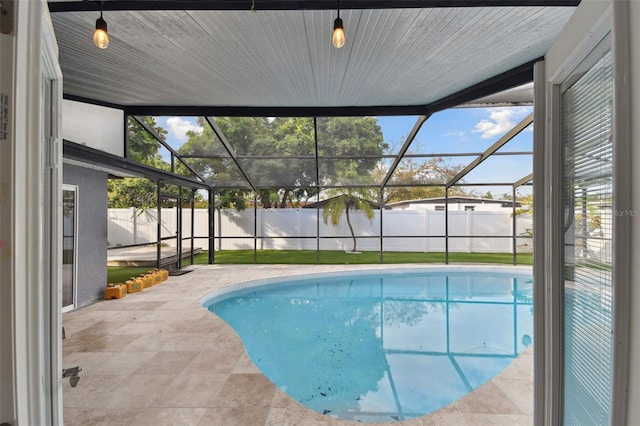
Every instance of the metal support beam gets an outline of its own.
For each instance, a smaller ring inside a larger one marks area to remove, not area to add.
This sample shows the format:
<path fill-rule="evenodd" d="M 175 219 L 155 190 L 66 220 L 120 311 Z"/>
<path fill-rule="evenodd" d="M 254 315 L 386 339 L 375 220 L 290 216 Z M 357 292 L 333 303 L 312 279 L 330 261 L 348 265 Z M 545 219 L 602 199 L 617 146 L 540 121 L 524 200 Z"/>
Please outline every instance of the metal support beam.
<path fill-rule="evenodd" d="M 193 265 L 194 263 L 194 240 L 195 224 L 194 226 L 195 218 L 195 200 L 196 190 L 192 188 L 190 197 L 191 203 L 191 217 L 190 246 L 190 264 Z"/>
<path fill-rule="evenodd" d="M 253 3 L 256 11 L 281 10 L 335 10 L 338 3 L 334 0 L 254 0 L 254 3 L 240 1 L 218 0 L 168 0 L 164 1 L 142 0 L 111 0 L 103 2 L 82 0 L 74 1 L 56 1 L 48 2 L 50 13 L 90 11 L 97 11 L 101 8 L 105 11 L 142 11 L 161 10 L 165 11 L 174 10 L 252 10 Z M 578 6 L 581 0 L 341 0 L 340 7 L 344 9 L 392 9 L 471 7 L 553 6 L 566 6 L 573 7 Z"/>
<path fill-rule="evenodd" d="M 383 249 L 384 245 L 383 244 L 384 240 L 383 229 L 383 223 L 384 201 L 384 189 L 382 186 L 379 190 L 379 201 L 380 221 L 379 225 L 380 243 L 380 263 L 382 264 L 384 263 L 383 258 L 383 253 L 384 253 Z"/>
<path fill-rule="evenodd" d="M 449 188 L 445 186 L 445 264 L 449 264 Z"/>
<path fill-rule="evenodd" d="M 215 121 L 213 117 L 206 116 L 205 119 L 213 131 L 219 139 L 221 143 L 232 159 L 238 168 L 244 178 L 254 191 L 257 191 L 256 187 L 242 166 L 239 162 L 235 151 L 229 142 L 224 134 Z"/>
<path fill-rule="evenodd" d="M 180 154 L 175 151 L 157 132 L 146 123 L 144 121 L 141 117 L 137 116 L 131 117 L 137 122 L 148 132 L 164 147 L 172 154 L 171 161 L 171 170 L 173 174 L 175 172 L 174 167 L 174 156 L 195 176 L 201 181 L 205 182 L 204 178 L 187 163 L 181 158 Z"/>
<path fill-rule="evenodd" d="M 513 265 L 517 265 L 517 225 L 516 202 L 516 188 L 515 184 L 512 189 L 512 235 Z"/>
<path fill-rule="evenodd" d="M 316 263 L 320 265 L 320 218 L 319 220 L 320 212 L 319 208 L 320 196 L 320 190 L 319 161 L 319 155 L 318 134 L 318 130 L 317 117 L 314 117 L 314 136 L 315 158 L 316 187 Z"/>
<path fill-rule="evenodd" d="M 476 186 L 480 187 L 485 186 L 504 186 L 513 187 L 513 182 L 494 182 L 472 183 L 468 183 L 464 182 L 466 183 L 457 183 L 450 186 L 453 187 L 457 187 Z M 438 185 L 441 186 L 443 185 Z"/>
<path fill-rule="evenodd" d="M 177 226 L 176 233 L 177 265 L 177 269 L 182 269 L 182 230 L 183 222 L 182 218 L 183 210 L 183 202 L 182 188 L 181 185 L 178 189 L 178 199 L 176 203 L 176 222 Z"/>
<path fill-rule="evenodd" d="M 157 239 L 157 249 L 156 268 L 161 268 L 161 250 L 162 238 L 161 231 L 162 233 L 161 218 L 161 202 L 162 198 L 161 191 L 161 180 L 156 180 L 157 188 Z"/>
<path fill-rule="evenodd" d="M 123 150 L 124 148 L 123 155 L 125 159 L 129 159 L 129 148 L 130 144 L 129 131 L 128 126 L 129 118 L 126 114 L 124 119 L 123 122 Z"/>
<path fill-rule="evenodd" d="M 63 155 L 65 159 L 70 159 L 93 165 L 100 169 L 107 171 L 120 172 L 126 173 L 136 177 L 144 177 L 149 179 L 161 180 L 166 183 L 171 183 L 192 188 L 205 189 L 209 189 L 209 185 L 189 178 L 177 175 L 158 169 L 138 163 L 95 149 L 66 140 L 63 140 Z"/>
<path fill-rule="evenodd" d="M 254 193 L 253 206 L 254 204 L 254 227 L 253 231 L 254 235 L 253 234 L 254 244 L 254 264 L 257 264 L 257 237 L 258 239 L 257 224 L 258 220 L 257 215 L 257 195 L 258 194 Z"/>
<path fill-rule="evenodd" d="M 461 186 L 467 187 L 468 186 L 475 186 L 479 187 L 486 186 L 501 186 L 512 187 L 514 182 L 495 182 L 473 183 L 464 183 L 452 184 L 452 187 Z M 443 187 L 446 185 L 442 183 L 414 183 L 410 184 L 389 184 L 385 186 L 385 188 L 404 187 Z M 235 185 L 217 185 L 214 187 L 218 190 L 229 189 L 252 189 L 249 187 L 242 187 Z M 322 189 L 348 188 L 353 187 L 353 185 L 347 184 L 341 185 L 323 185 Z M 364 188 L 379 189 L 381 184 L 357 184 L 357 188 Z M 262 186 L 259 188 L 265 190 L 270 189 L 277 190 L 281 188 L 276 186 Z"/>
<path fill-rule="evenodd" d="M 317 157 L 313 155 L 288 155 L 284 157 L 281 155 L 237 155 L 237 159 L 256 159 L 260 160 L 265 159 L 290 159 L 313 160 L 317 158 L 320 160 L 341 160 L 380 159 L 395 159 L 396 155 L 392 154 L 372 155 L 362 154 L 364 155 L 318 155 Z M 437 154 L 431 153 L 404 154 L 403 158 L 436 158 L 481 156 L 482 152 L 457 152 L 453 153 L 441 153 Z M 181 154 L 181 158 L 186 159 L 190 158 L 203 159 L 225 159 L 229 156 L 218 154 Z M 497 152 L 492 155 L 532 155 L 533 151 L 510 151 L 508 152 Z"/>
<path fill-rule="evenodd" d="M 531 113 L 484 152 L 484 153 L 469 164 L 446 184 L 446 188 L 449 188 L 455 184 L 476 167 L 521 132 L 533 122 L 533 113 Z"/>
<path fill-rule="evenodd" d="M 215 194 L 213 189 L 209 189 L 208 192 L 208 257 L 208 264 L 215 264 Z"/>
<path fill-rule="evenodd" d="M 533 179 L 533 173 L 530 174 L 513 183 L 514 188 L 517 188 L 526 184 L 532 181 Z"/>
<path fill-rule="evenodd" d="M 424 123 L 431 115 L 421 115 L 418 119 L 415 124 L 397 155 L 392 165 L 386 175 L 381 184 L 381 188 L 384 188 L 388 183 L 399 164 L 402 160 L 406 152 L 417 135 L 417 134 Z"/>

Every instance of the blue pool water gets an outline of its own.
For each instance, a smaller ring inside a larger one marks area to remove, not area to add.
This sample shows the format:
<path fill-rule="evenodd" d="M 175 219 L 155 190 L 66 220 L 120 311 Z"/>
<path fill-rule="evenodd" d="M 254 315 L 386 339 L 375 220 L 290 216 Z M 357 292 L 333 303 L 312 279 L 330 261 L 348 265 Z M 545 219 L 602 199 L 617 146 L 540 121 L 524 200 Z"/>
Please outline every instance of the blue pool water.
<path fill-rule="evenodd" d="M 532 344 L 532 278 L 527 271 L 490 272 L 472 271 L 445 272 L 392 270 L 381 272 L 362 272 L 357 275 L 319 277 L 255 286 L 214 297 L 204 303 L 207 308 L 230 324 L 241 338 L 251 359 L 269 379 L 289 395 L 311 409 L 335 417 L 366 422 L 400 420 L 421 416 L 448 405 L 489 380 L 511 363 L 518 354 Z"/>

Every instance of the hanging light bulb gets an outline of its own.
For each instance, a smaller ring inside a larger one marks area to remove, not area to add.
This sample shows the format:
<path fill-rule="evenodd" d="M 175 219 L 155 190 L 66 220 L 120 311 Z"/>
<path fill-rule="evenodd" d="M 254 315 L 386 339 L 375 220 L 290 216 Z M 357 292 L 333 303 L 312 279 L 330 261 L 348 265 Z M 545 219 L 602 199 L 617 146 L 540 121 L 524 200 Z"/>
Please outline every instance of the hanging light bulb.
<path fill-rule="evenodd" d="M 332 42 L 334 47 L 339 48 L 343 47 L 345 43 L 345 35 L 344 31 L 343 22 L 340 16 L 340 6 L 338 3 L 338 7 L 337 11 L 338 15 L 334 22 L 334 29 L 332 37 Z"/>
<path fill-rule="evenodd" d="M 106 21 L 102 18 L 102 9 L 100 16 L 96 21 L 95 30 L 93 37 L 94 44 L 101 49 L 106 49 L 109 44 L 109 39 L 107 31 L 107 25 Z"/>

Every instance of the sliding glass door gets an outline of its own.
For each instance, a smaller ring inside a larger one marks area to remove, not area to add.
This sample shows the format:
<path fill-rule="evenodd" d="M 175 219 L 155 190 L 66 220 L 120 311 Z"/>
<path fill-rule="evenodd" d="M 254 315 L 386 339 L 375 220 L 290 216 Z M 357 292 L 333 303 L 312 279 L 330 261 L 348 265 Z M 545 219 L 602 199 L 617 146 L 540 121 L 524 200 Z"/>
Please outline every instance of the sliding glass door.
<path fill-rule="evenodd" d="M 63 185 L 63 222 L 62 226 L 63 234 L 63 258 L 62 274 L 63 278 L 62 291 L 62 308 L 63 312 L 71 310 L 75 308 L 77 299 L 76 295 L 77 291 L 77 199 L 78 191 L 77 186 L 67 185 Z"/>
<path fill-rule="evenodd" d="M 563 268 L 563 349 L 562 371 L 563 417 L 565 425 L 609 425 L 612 394 L 613 330 L 613 310 L 612 305 L 613 283 L 613 139 L 612 135 L 613 95 L 612 55 L 608 36 L 590 54 L 561 87 L 561 142 L 563 171 L 562 176 L 563 245 L 564 249 Z"/>

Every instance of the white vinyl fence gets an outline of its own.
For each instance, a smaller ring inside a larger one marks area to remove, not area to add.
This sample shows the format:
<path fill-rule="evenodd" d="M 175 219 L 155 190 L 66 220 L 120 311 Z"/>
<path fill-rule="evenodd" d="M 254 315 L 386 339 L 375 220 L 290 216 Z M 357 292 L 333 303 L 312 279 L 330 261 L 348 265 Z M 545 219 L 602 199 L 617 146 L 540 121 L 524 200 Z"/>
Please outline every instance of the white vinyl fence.
<path fill-rule="evenodd" d="M 315 250 L 318 246 L 322 250 L 351 250 L 354 246 L 344 215 L 338 226 L 323 223 L 321 210 L 319 224 L 316 209 L 265 209 L 237 211 L 224 209 L 215 213 L 215 249 L 220 250 L 253 249 L 255 243 L 259 249 Z M 445 212 L 422 210 L 384 210 L 381 223 L 380 211 L 376 211 L 374 218 L 370 223 L 362 213 L 352 212 L 350 216 L 357 239 L 357 251 L 380 251 L 380 233 L 384 236 L 383 251 L 445 252 Z M 449 252 L 495 252 L 512 253 L 514 242 L 512 236 L 513 219 L 510 212 L 478 211 L 449 211 Z M 109 209 L 108 239 L 109 247 L 157 242 L 157 210 L 151 209 L 137 212 L 133 209 Z M 516 216 L 516 244 L 518 252 L 531 252 L 532 239 L 525 237 L 532 230 L 532 216 L 526 214 Z M 207 209 L 196 209 L 194 213 L 193 235 L 196 239 L 195 246 L 207 249 L 208 224 Z M 161 210 L 162 224 L 161 229 L 162 237 L 175 237 L 177 229 L 177 212 L 175 207 Z M 182 238 L 192 236 L 190 209 L 183 209 Z M 173 238 L 164 242 L 170 246 L 175 246 L 177 241 Z M 191 243 L 185 240 L 185 246 Z"/>

